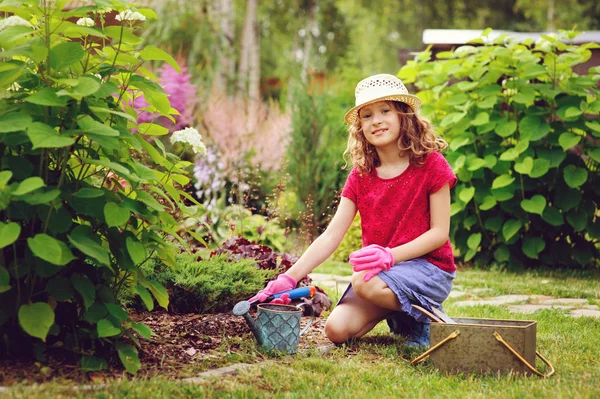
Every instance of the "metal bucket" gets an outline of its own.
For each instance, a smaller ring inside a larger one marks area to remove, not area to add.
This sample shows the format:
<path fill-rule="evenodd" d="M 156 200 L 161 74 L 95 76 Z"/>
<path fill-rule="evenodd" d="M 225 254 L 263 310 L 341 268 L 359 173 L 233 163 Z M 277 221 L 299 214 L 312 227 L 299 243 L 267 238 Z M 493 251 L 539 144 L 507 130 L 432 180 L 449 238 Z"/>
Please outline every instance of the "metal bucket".
<path fill-rule="evenodd" d="M 306 332 L 311 325 L 314 319 L 313 313 L 308 323 L 301 331 L 300 326 L 300 322 L 303 311 L 301 307 L 307 304 L 301 304 L 296 306 L 279 304 L 263 304 L 257 305 L 256 333 L 260 335 L 257 339 L 262 348 L 269 352 L 276 351 L 291 354 L 296 353 L 298 346 L 300 336 Z"/>

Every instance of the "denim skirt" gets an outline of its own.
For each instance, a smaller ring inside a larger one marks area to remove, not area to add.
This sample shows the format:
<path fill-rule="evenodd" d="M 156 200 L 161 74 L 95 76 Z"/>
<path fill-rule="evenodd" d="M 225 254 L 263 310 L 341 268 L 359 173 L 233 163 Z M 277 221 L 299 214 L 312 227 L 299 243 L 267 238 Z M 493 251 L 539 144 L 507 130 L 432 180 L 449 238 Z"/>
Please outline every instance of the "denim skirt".
<path fill-rule="evenodd" d="M 396 295 L 400 303 L 402 311 L 409 315 L 417 321 L 427 323 L 430 321 L 428 317 L 412 307 L 412 303 L 418 305 L 428 310 L 435 308 L 442 310 L 442 304 L 447 298 L 450 292 L 455 274 L 444 271 L 438 267 L 421 258 L 418 258 L 398 263 L 387 271 L 383 271 L 377 274 Z M 351 283 L 338 302 L 338 304 L 342 302 L 345 296 L 352 291 Z"/>

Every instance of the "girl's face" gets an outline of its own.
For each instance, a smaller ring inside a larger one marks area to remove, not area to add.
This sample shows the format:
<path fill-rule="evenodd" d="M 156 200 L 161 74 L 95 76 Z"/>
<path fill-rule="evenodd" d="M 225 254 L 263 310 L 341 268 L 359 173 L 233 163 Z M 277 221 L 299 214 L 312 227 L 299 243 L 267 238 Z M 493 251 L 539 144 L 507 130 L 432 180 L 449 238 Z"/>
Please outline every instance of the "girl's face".
<path fill-rule="evenodd" d="M 400 121 L 399 116 L 394 110 L 389 102 L 383 101 L 368 105 L 360 109 L 359 113 L 359 117 L 362 127 L 363 133 L 368 142 L 380 150 L 388 148 L 398 150 L 397 142 L 400 134 Z"/>

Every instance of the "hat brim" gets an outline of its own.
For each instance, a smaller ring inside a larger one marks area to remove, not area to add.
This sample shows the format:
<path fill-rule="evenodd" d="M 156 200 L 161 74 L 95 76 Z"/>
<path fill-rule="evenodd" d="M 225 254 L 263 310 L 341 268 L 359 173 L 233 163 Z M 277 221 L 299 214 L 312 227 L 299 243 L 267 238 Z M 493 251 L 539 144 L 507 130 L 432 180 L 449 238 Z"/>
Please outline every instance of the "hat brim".
<path fill-rule="evenodd" d="M 401 102 L 406 104 L 412 108 L 415 113 L 420 109 L 421 105 L 421 101 L 417 96 L 409 94 L 402 94 L 400 95 L 395 95 L 385 96 L 377 98 L 356 106 L 349 110 L 344 117 L 347 123 L 351 124 L 355 123 L 358 118 L 358 113 L 360 109 L 366 106 L 377 102 L 384 101 L 396 101 Z"/>

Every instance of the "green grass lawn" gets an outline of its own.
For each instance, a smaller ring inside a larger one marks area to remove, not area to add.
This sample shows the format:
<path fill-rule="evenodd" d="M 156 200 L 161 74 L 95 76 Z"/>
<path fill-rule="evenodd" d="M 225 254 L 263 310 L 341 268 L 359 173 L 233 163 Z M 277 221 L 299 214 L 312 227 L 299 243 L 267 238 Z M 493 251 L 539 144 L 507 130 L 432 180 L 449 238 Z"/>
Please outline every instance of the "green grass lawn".
<path fill-rule="evenodd" d="M 429 362 L 413 368 L 409 362 L 420 353 L 405 346 L 402 338 L 391 336 L 383 323 L 367 336 L 351 345 L 337 348 L 325 356 L 311 353 L 272 359 L 243 370 L 236 376 L 210 378 L 200 386 L 167 380 L 158 376 L 150 380 L 136 380 L 111 383 L 107 386 L 94 391 L 78 392 L 53 384 L 30 387 L 18 386 L 12 389 L 8 397 L 58 398 L 62 397 L 127 398 L 177 398 L 181 397 L 212 398 L 416 398 L 600 398 L 600 319 L 588 317 L 573 318 L 561 310 L 545 310 L 532 314 L 511 314 L 506 307 L 490 306 L 454 307 L 454 299 L 445 304 L 448 314 L 466 317 L 537 320 L 537 349 L 555 366 L 556 374 L 548 379 L 510 375 L 444 375 Z M 525 294 L 538 294 L 576 298 L 586 298 L 591 302 L 600 300 L 600 279 L 598 274 L 531 272 L 516 274 L 489 271 L 468 270 L 457 273 L 456 286 L 467 293 L 483 288 L 490 288 L 484 295 Z M 317 271 L 342 270 L 344 265 L 329 262 Z M 543 363 L 538 360 L 537 368 L 545 370 Z M 254 351 L 249 345 L 245 350 Z"/>

